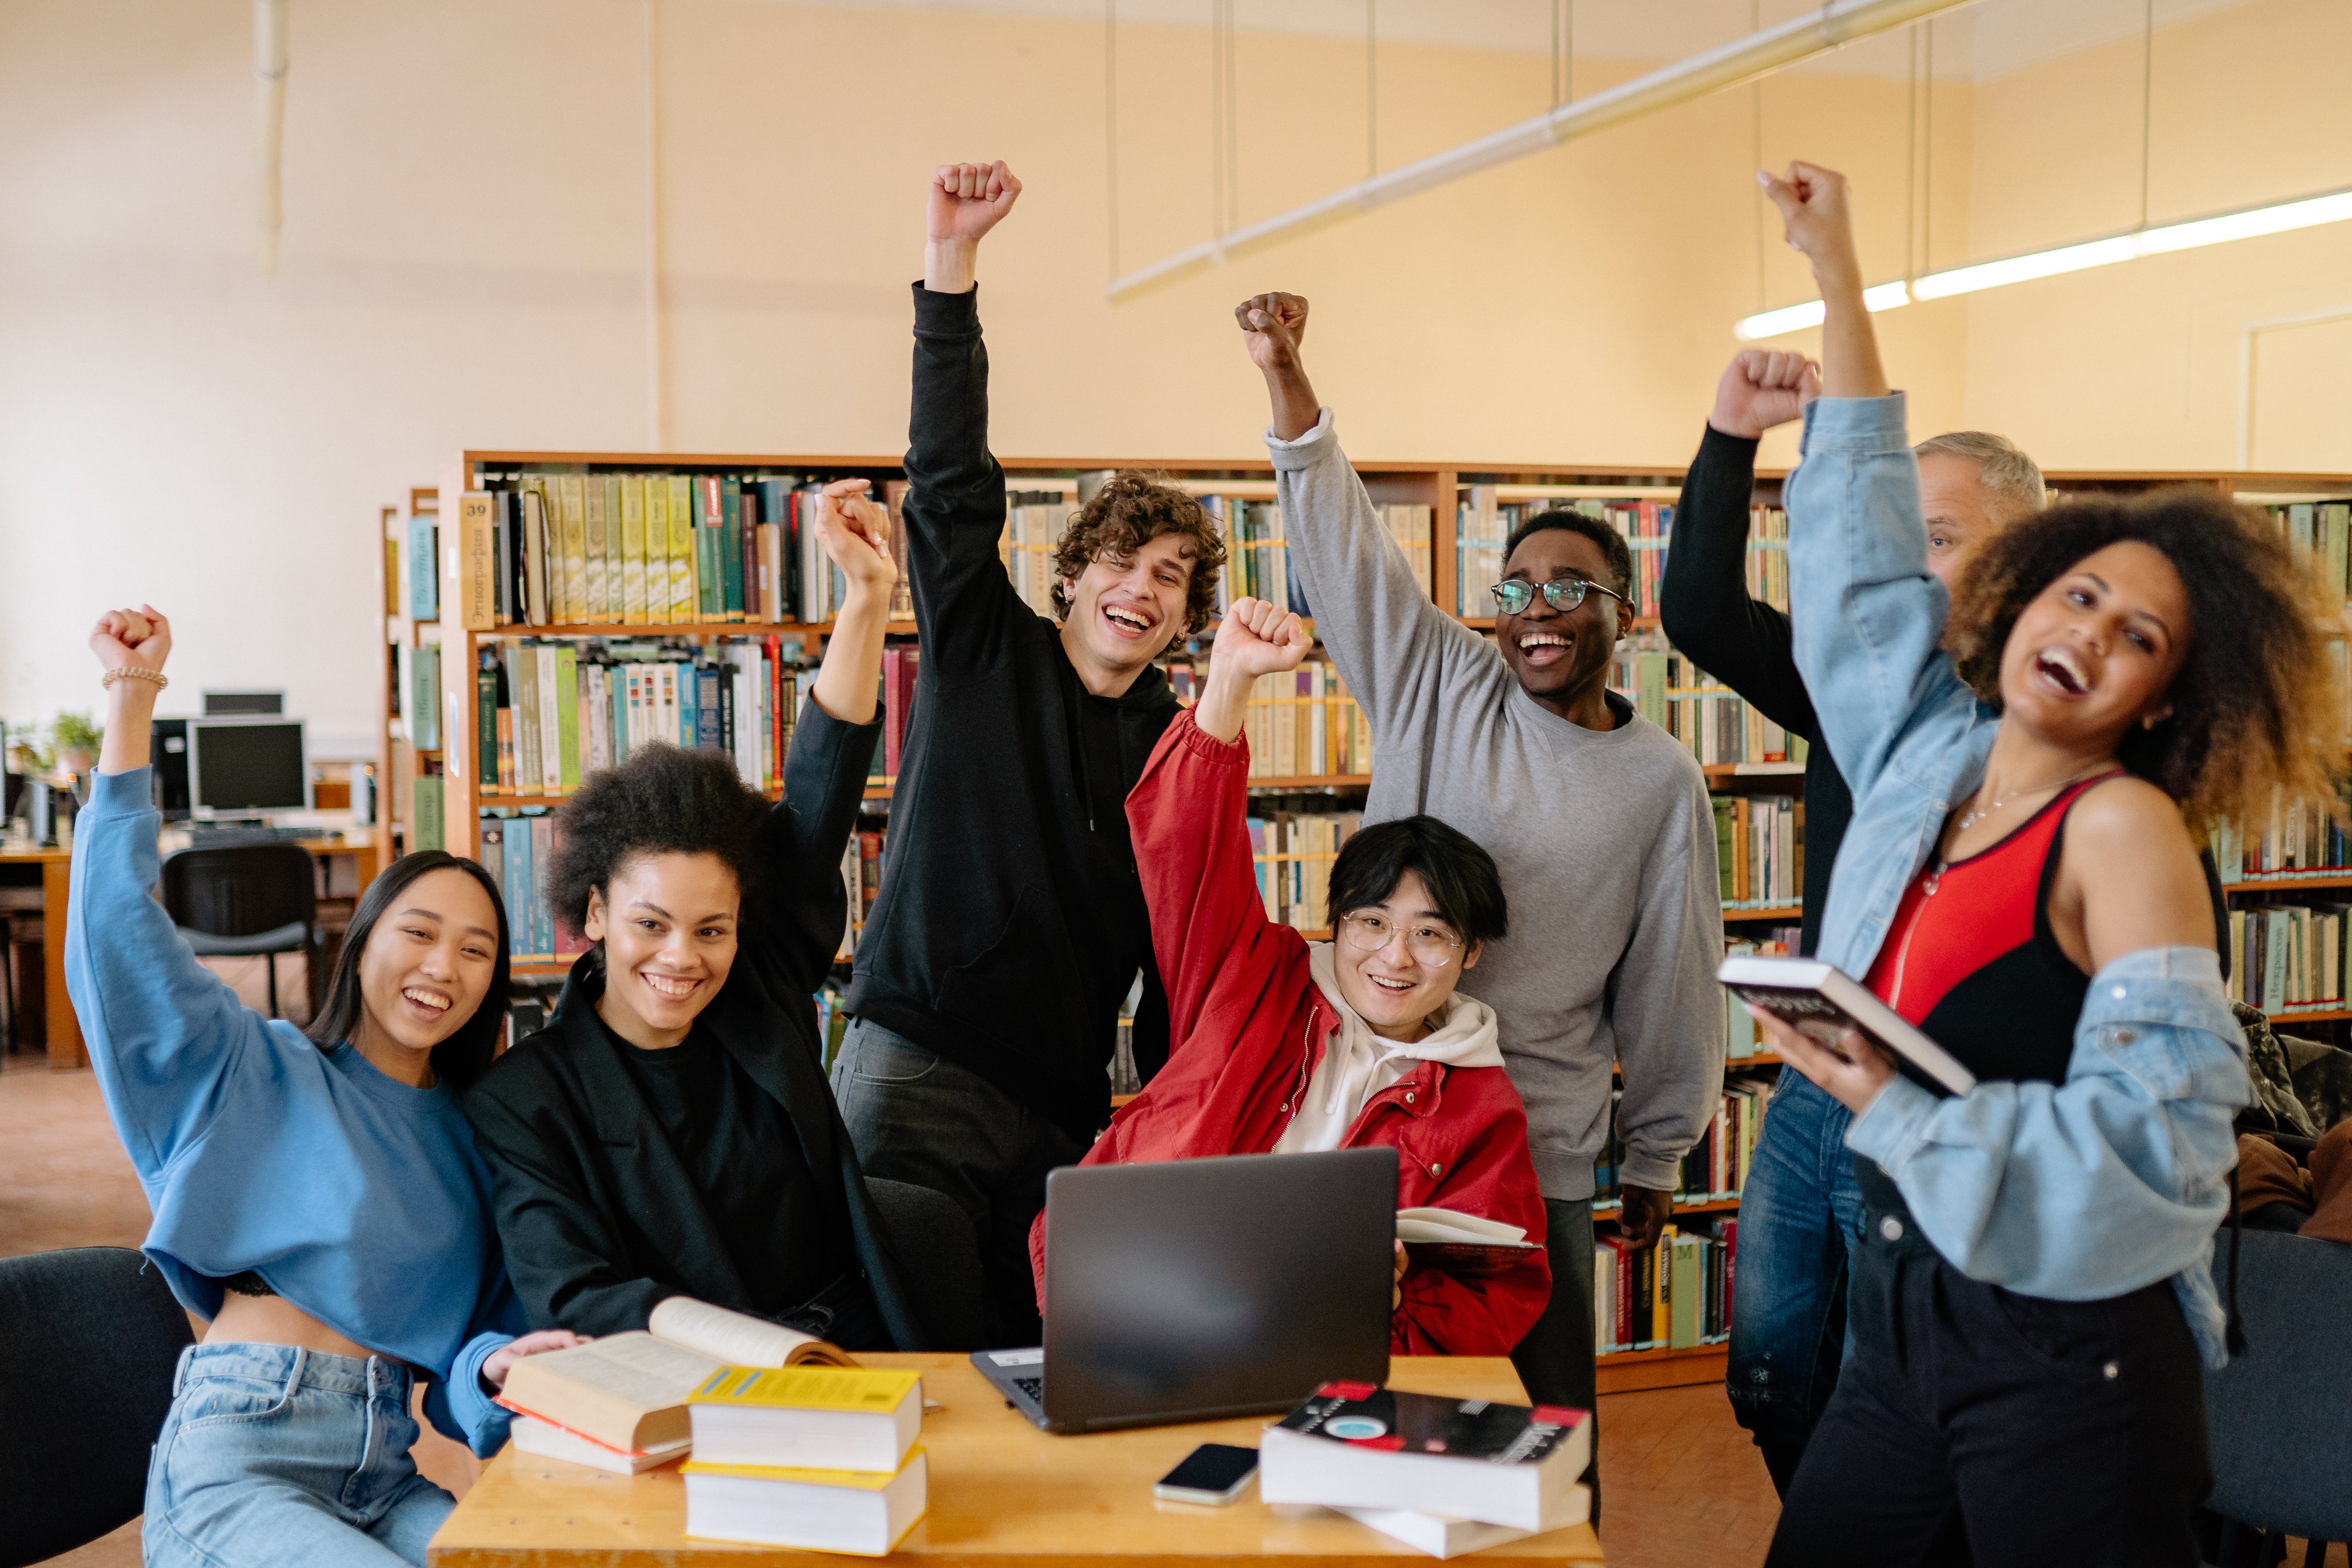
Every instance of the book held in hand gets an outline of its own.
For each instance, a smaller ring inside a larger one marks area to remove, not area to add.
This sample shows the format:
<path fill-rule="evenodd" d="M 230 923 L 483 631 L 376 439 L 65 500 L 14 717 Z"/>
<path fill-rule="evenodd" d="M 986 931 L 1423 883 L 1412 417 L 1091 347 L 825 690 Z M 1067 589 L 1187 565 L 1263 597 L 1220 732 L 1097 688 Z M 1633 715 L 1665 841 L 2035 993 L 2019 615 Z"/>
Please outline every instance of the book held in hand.
<path fill-rule="evenodd" d="M 1401 1510 L 1343 1506 L 1335 1510 L 1366 1526 L 1443 1560 L 1529 1538 L 1534 1531 Z M 1579 1484 L 1563 1512 L 1562 1526 L 1582 1522 L 1590 1514 L 1590 1491 Z"/>
<path fill-rule="evenodd" d="M 685 1457 L 690 1450 L 690 1442 L 682 1438 L 648 1450 L 632 1452 L 615 1448 L 531 1415 L 516 1415 L 510 1426 L 511 1441 L 518 1453 L 583 1465 L 618 1474 L 640 1474 Z"/>
<path fill-rule="evenodd" d="M 721 1368 L 688 1401 L 696 1457 L 709 1464 L 804 1467 L 896 1473 L 919 1437 L 922 1415 L 921 1379 L 911 1372 L 803 1365 L 774 1369 Z"/>
<path fill-rule="evenodd" d="M 1264 1501 L 1424 1513 L 1540 1532 L 1580 1521 L 1585 1515 L 1577 1483 L 1591 1458 L 1590 1413 L 1552 1406 L 1528 1407 L 1392 1391 L 1360 1383 L 1328 1383 L 1261 1436 L 1260 1487 Z"/>
<path fill-rule="evenodd" d="M 887 1554 L 924 1514 L 927 1504 L 927 1458 L 918 1447 L 895 1473 L 709 1464 L 697 1458 L 684 1466 L 687 1536 L 876 1556 Z"/>
<path fill-rule="evenodd" d="M 723 1366 L 770 1367 L 808 1363 L 854 1365 L 839 1348 L 777 1324 L 683 1297 L 672 1297 L 656 1306 L 646 1331 L 609 1335 L 572 1347 L 524 1357 L 515 1362 L 497 1403 L 629 1456 L 650 1453 L 688 1439 L 691 1430 L 687 1401 Z"/>
<path fill-rule="evenodd" d="M 1850 1026 L 1886 1050 L 1914 1078 L 1951 1095 L 1964 1095 L 1976 1086 L 1975 1076 L 1951 1055 L 1854 980 L 1830 963 L 1813 959 L 1748 954 L 1726 957 L 1717 972 L 1718 981 L 1740 998 L 1788 1023 L 1841 1059 L 1849 1059 L 1838 1036 Z"/>
<path fill-rule="evenodd" d="M 1524 1227 L 1439 1207 L 1412 1207 L 1398 1211 L 1396 1233 L 1412 1260 L 1457 1275 L 1489 1273 L 1517 1267 L 1528 1253 L 1542 1251 L 1542 1245 L 1527 1240 Z"/>

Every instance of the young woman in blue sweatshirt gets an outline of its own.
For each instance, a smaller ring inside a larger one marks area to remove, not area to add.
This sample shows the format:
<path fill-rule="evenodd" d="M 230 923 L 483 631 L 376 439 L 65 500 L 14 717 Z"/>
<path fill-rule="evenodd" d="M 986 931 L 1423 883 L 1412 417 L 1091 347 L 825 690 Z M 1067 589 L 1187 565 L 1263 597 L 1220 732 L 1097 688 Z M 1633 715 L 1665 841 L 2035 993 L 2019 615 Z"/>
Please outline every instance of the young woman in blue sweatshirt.
<path fill-rule="evenodd" d="M 1939 1097 L 1848 1030 L 1835 1052 L 1780 1023 L 1763 1022 L 1786 1060 L 1849 1109 L 1864 1221 L 1850 1267 L 1851 1352 L 1790 1488 L 1768 1563 L 1817 1565 L 1948 1562 L 2184 1568 L 2198 1562 L 2191 1513 L 2210 1484 L 2200 1367 L 2222 1364 L 2227 1336 L 2209 1266 L 2235 1155 L 2232 1116 L 2250 1099 L 2243 1040 L 2221 982 L 2213 911 L 2192 827 L 2336 798 L 2344 712 L 2322 639 L 2342 611 L 2273 531 L 2207 490 L 2070 500 L 2008 528 L 1983 547 L 1950 595 L 1928 572 L 1916 464 L 1872 339 L 1842 175 L 1802 163 L 1765 184 L 1825 298 L 1823 395 L 1808 409 L 1802 458 L 1787 488 L 1796 659 L 1854 803 L 1822 920 L 1819 951 L 1972 1069 L 1974 1089 Z"/>
<path fill-rule="evenodd" d="M 416 1565 L 454 1500 L 414 1468 L 410 1387 L 421 1382 L 433 1425 L 486 1457 L 503 1444 L 508 1418 L 492 1401 L 515 1357 L 578 1342 L 571 1332 L 526 1334 L 489 1217 L 489 1183 L 457 1099 L 494 1052 L 509 982 L 506 925 L 497 890 L 477 866 L 435 851 L 410 855 L 387 868 L 360 901 L 311 1035 L 253 1013 L 195 960 L 151 892 L 158 879 L 158 816 L 150 802 L 150 722 L 172 642 L 169 622 L 151 607 L 106 614 L 89 639 L 104 669 L 110 716 L 89 804 L 78 819 L 67 942 L 68 983 L 108 1109 L 155 1215 L 143 1250 L 208 1331 L 181 1357 L 171 1409 L 152 1451 L 142 1533 L 147 1564 L 216 1568 L 264 1563 Z"/>

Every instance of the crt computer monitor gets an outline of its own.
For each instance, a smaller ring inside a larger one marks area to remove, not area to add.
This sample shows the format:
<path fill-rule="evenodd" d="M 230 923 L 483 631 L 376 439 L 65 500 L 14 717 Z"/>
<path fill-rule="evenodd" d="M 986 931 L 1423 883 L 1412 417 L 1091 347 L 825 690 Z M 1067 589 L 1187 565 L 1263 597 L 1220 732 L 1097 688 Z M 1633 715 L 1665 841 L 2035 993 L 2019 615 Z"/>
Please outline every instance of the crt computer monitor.
<path fill-rule="evenodd" d="M 299 720 L 252 719 L 195 719 L 187 721 L 187 765 L 190 810 L 197 818 L 245 816 L 310 808 L 310 795 L 303 724 Z"/>

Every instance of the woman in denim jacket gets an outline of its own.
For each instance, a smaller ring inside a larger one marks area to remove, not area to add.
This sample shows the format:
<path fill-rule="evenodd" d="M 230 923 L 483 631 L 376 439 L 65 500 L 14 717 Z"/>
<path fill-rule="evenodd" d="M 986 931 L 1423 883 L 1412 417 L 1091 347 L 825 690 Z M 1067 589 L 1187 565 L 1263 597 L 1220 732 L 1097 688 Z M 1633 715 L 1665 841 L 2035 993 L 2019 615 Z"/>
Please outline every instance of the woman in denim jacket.
<path fill-rule="evenodd" d="M 1808 410 L 1803 458 L 1788 488 L 1796 657 L 1856 802 L 1824 912 L 1819 952 L 1958 1056 L 1980 1080 L 1968 1095 L 1941 1098 L 1849 1032 L 1839 1054 L 1768 1018 L 1759 1019 L 1790 1063 L 1847 1106 L 1866 1214 L 1852 1280 L 1853 1354 L 1789 1493 L 1769 1563 L 1879 1564 L 1964 1558 L 2000 1563 L 2195 1563 L 2190 1514 L 2209 1485 L 2200 1366 L 2223 1363 L 2224 1321 L 2208 1271 L 2233 1158 L 2232 1116 L 2250 1098 L 2242 1037 L 2221 983 L 2210 901 L 2189 823 L 2269 814 L 2273 799 L 2333 803 L 2342 712 L 2318 628 L 2337 612 L 2274 533 L 2210 493 L 2067 502 L 1990 542 L 1950 600 L 1930 574 L 1902 396 L 1888 391 L 1864 306 L 1842 175 L 1796 163 L 1786 181 L 1759 175 L 1825 298 L 1824 395 Z"/>

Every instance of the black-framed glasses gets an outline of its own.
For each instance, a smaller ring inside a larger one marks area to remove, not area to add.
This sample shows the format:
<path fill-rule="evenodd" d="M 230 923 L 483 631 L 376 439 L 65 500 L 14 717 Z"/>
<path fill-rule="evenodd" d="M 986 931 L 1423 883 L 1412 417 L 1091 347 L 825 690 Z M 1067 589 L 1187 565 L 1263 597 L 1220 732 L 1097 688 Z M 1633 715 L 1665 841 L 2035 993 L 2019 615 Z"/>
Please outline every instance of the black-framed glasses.
<path fill-rule="evenodd" d="M 1517 615 L 1530 606 L 1538 590 L 1550 606 L 1564 613 L 1573 611 L 1583 603 L 1589 592 L 1599 592 L 1631 606 L 1631 601 L 1624 595 L 1582 577 L 1558 577 L 1538 585 L 1517 578 L 1494 584 L 1489 589 L 1503 614 Z"/>
<path fill-rule="evenodd" d="M 1448 963 L 1464 945 L 1461 939 L 1444 928 L 1425 924 L 1405 927 L 1376 912 L 1359 910 L 1341 915 L 1339 928 L 1352 947 L 1366 952 L 1378 952 L 1389 946 L 1401 931 L 1404 934 L 1407 952 L 1424 968 L 1438 969 Z"/>

